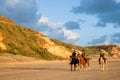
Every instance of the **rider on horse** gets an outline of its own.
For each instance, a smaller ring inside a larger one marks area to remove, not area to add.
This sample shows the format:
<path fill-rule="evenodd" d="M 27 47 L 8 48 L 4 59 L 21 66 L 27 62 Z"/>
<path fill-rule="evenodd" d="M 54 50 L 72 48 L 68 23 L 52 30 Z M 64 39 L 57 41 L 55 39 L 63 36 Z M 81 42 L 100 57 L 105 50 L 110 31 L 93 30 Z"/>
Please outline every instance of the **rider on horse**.
<path fill-rule="evenodd" d="M 85 50 L 82 50 L 82 56 L 86 62 L 87 62 Z"/>
<path fill-rule="evenodd" d="M 77 56 L 77 50 L 74 49 L 71 56 L 70 57 L 75 60 L 76 64 L 77 63 L 79 62 Z M 71 64 L 71 63 L 70 62 L 70 64 Z"/>
<path fill-rule="evenodd" d="M 77 50 L 74 49 L 72 53 L 72 58 L 77 59 L 76 52 L 77 54 Z"/>
<path fill-rule="evenodd" d="M 101 49 L 100 53 L 99 62 L 100 65 L 100 59 L 103 58 L 105 63 L 106 63 L 106 60 L 105 55 L 103 49 Z"/>
<path fill-rule="evenodd" d="M 72 57 L 76 57 L 76 50 L 74 49 L 72 53 Z"/>

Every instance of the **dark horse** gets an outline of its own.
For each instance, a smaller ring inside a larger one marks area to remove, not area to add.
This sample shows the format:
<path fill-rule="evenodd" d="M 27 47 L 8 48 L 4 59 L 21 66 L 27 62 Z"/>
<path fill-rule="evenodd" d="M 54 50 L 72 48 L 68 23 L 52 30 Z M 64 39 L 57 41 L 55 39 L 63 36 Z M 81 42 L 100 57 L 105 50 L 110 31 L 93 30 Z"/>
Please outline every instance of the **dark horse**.
<path fill-rule="evenodd" d="M 74 71 L 76 71 L 77 63 L 79 67 L 79 60 L 77 58 L 70 56 L 71 60 L 70 64 L 71 66 L 71 70 L 72 72 L 72 67 L 74 64 Z"/>

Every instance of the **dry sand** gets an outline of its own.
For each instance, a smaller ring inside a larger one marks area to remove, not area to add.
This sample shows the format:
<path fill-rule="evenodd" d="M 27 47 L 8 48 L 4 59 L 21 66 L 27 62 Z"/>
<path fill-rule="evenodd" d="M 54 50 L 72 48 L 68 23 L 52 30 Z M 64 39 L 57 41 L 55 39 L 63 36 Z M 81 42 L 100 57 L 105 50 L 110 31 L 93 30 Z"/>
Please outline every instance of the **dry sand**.
<path fill-rule="evenodd" d="M 91 70 L 89 71 L 70 71 L 70 68 L 69 61 L 40 61 L 32 62 L 16 63 L 0 63 L 0 80 L 120 80 L 120 60 L 111 60 L 113 61 L 108 61 L 108 63 L 107 70 L 105 71 L 101 71 L 99 70 L 99 66 L 97 61 L 93 61 L 89 62 L 91 63 Z"/>

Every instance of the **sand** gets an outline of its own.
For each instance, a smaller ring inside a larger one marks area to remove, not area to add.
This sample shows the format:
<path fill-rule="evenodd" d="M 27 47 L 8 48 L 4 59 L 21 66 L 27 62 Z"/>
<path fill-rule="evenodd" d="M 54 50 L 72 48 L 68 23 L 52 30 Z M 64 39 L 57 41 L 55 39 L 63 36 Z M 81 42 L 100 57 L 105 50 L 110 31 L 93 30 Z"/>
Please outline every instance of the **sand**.
<path fill-rule="evenodd" d="M 0 63 L 0 80 L 120 80 L 120 60 L 110 60 L 112 61 L 108 61 L 107 70 L 103 71 L 100 71 L 99 66 L 97 61 L 92 61 L 90 62 L 91 66 L 91 70 L 87 71 L 78 71 L 80 70 L 74 71 L 70 71 L 70 68 L 69 61 L 38 61 L 32 62 L 12 63 Z"/>

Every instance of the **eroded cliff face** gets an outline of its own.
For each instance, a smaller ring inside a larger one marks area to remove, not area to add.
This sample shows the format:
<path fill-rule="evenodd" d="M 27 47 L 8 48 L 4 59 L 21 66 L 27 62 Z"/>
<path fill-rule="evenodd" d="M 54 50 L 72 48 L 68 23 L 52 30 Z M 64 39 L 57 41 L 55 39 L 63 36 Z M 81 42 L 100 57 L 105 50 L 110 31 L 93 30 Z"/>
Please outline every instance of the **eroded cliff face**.
<path fill-rule="evenodd" d="M 0 16 L 0 23 L 4 24 L 15 25 L 13 21 L 3 17 L 4 16 Z M 4 38 L 5 38 L 4 34 L 0 32 L 0 48 L 3 50 L 7 50 L 6 46 L 3 42 Z"/>
<path fill-rule="evenodd" d="M 90 48 L 94 48 L 99 51 L 101 49 L 102 49 L 106 52 L 105 53 L 110 55 L 111 57 L 119 59 L 117 58 L 120 58 L 120 46 L 112 44 L 113 45 L 109 44 L 106 44 L 108 45 L 101 45 L 93 46 Z"/>
<path fill-rule="evenodd" d="M 112 47 L 108 48 L 108 52 L 111 56 L 112 55 L 113 58 L 120 58 L 120 49 L 119 51 L 120 47 L 118 46 L 114 47 Z"/>
<path fill-rule="evenodd" d="M 42 45 L 43 47 L 44 48 L 45 48 L 51 53 L 58 56 L 68 59 L 71 54 L 71 52 L 64 47 L 62 46 L 57 45 L 53 42 L 47 37 L 43 36 L 41 36 L 41 33 L 35 35 L 40 39 L 43 39 L 45 42 L 46 43 Z"/>
<path fill-rule="evenodd" d="M 3 50 L 7 50 L 7 49 L 4 43 L 3 44 L 4 37 L 2 33 L 0 33 L 0 48 Z"/>

